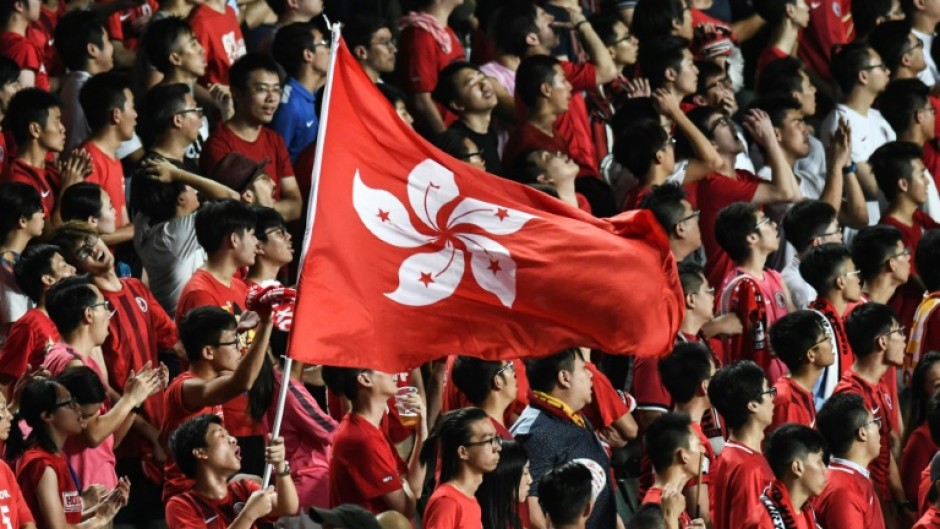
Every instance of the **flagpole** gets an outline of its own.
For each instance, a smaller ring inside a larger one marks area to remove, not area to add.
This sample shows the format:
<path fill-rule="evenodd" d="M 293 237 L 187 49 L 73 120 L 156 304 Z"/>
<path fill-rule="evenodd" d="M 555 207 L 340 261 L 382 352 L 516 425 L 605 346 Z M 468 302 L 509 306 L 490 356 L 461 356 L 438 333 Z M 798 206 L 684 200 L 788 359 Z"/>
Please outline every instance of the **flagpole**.
<path fill-rule="evenodd" d="M 322 163 L 324 144 L 333 85 L 333 79 L 341 35 L 341 24 L 331 24 L 331 50 L 325 85 L 318 132 L 315 160 L 311 177 L 311 189 L 308 205 L 305 234 L 300 261 L 304 264 L 311 237 L 316 210 L 319 181 L 322 170 Z M 281 428 L 288 390 L 290 384 L 293 359 L 288 354 L 284 360 L 279 398 L 271 434 L 273 438 L 278 438 Z M 271 464 L 265 464 L 262 488 L 266 487 L 270 484 L 273 468 Z M 298 287 L 300 277 L 303 267 L 298 268 Z"/>

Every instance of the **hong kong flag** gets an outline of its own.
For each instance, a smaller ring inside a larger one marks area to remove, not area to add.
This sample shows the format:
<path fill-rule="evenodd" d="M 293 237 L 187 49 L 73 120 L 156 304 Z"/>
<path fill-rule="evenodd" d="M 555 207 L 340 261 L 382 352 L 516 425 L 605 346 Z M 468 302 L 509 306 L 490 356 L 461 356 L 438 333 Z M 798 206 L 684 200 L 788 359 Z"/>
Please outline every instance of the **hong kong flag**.
<path fill-rule="evenodd" d="M 396 113 L 342 44 L 336 44 L 323 104 L 322 119 L 294 319 L 289 342 L 289 356 L 307 363 L 402 371 L 452 353 L 492 359 L 543 356 L 571 346 L 595 347 L 611 353 L 656 356 L 668 352 L 684 315 L 683 297 L 666 235 L 649 212 L 632 212 L 602 221 L 537 190 L 486 173 L 442 153 L 416 134 Z"/>

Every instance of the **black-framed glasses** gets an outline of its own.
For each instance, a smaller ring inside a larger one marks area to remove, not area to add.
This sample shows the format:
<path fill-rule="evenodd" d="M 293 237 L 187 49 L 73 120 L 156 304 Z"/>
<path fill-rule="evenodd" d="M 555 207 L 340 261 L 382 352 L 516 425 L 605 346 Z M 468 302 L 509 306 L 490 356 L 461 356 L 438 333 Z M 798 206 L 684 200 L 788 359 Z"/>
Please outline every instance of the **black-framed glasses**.
<path fill-rule="evenodd" d="M 910 53 L 916 50 L 924 47 L 924 42 L 919 38 L 915 38 L 915 42 L 908 47 L 906 47 L 902 54 Z"/>
<path fill-rule="evenodd" d="M 659 150 L 664 151 L 670 146 L 674 148 L 676 143 L 676 139 L 674 136 L 670 135 Z"/>
<path fill-rule="evenodd" d="M 278 234 L 283 237 L 287 235 L 287 231 L 285 226 L 279 226 L 270 228 L 264 232 L 265 238 L 271 235 Z"/>
<path fill-rule="evenodd" d="M 827 329 L 824 333 L 824 337 L 820 340 L 812 345 L 810 349 L 813 349 L 825 343 L 831 343 L 833 336 L 831 332 Z"/>
<path fill-rule="evenodd" d="M 217 342 L 214 344 L 216 347 L 227 346 L 236 346 L 239 342 L 238 338 L 232 339 L 234 340 L 223 342 Z"/>
<path fill-rule="evenodd" d="M 498 436 L 495 436 L 479 441 L 463 443 L 463 446 L 471 447 L 476 446 L 487 446 L 496 447 L 501 446 L 502 442 L 502 438 Z"/>
<path fill-rule="evenodd" d="M 843 227 L 841 225 L 837 225 L 836 229 L 834 231 L 830 232 L 825 232 L 816 236 L 819 238 L 825 238 L 834 236 L 838 235 L 842 235 L 843 231 Z"/>
<path fill-rule="evenodd" d="M 100 306 L 105 307 L 106 310 L 110 311 L 111 309 L 110 303 L 106 300 L 103 301 L 89 305 L 88 306 L 87 308 L 94 309 Z"/>
<path fill-rule="evenodd" d="M 889 336 L 893 334 L 898 334 L 902 337 L 906 335 L 906 327 L 902 325 L 898 327 L 893 329 L 892 329 L 887 332 L 880 335 L 878 336 Z"/>
<path fill-rule="evenodd" d="M 733 120 L 728 116 L 721 116 L 710 126 L 709 131 L 709 135 L 713 135 L 717 129 L 719 127 L 723 124 L 729 125 L 728 126 L 733 128 Z"/>
<path fill-rule="evenodd" d="M 318 40 L 314 40 L 313 44 L 313 48 L 315 51 L 317 47 L 329 47 L 330 45 L 330 41 L 326 39 L 322 39 Z"/>
<path fill-rule="evenodd" d="M 909 247 L 906 246 L 899 252 L 891 255 L 886 258 L 882 264 L 882 266 L 888 264 L 891 260 L 911 255 L 911 251 Z"/>
<path fill-rule="evenodd" d="M 198 107 L 184 109 L 179 111 L 174 114 L 177 115 L 183 115 L 189 113 L 195 113 L 199 116 L 204 116 L 204 108 L 200 106 L 196 106 Z"/>
<path fill-rule="evenodd" d="M 76 257 L 80 260 L 84 260 L 91 256 L 95 249 L 100 237 L 96 234 L 87 236 L 76 252 Z"/>
<path fill-rule="evenodd" d="M 370 44 L 375 45 L 383 46 L 387 48 L 396 47 L 397 49 L 397 39 L 393 38 L 387 38 L 389 39 L 384 39 L 376 41 Z"/>
<path fill-rule="evenodd" d="M 866 428 L 870 425 L 875 424 L 880 429 L 882 425 L 882 418 L 880 417 L 875 417 L 871 420 L 866 422 L 860 427 L 862 428 Z"/>
<path fill-rule="evenodd" d="M 695 209 L 697 210 L 694 210 L 689 214 L 685 216 L 678 220 L 677 220 L 676 224 L 679 224 L 686 221 L 700 216 L 700 210 Z"/>
<path fill-rule="evenodd" d="M 511 361 L 501 367 L 495 374 L 495 376 L 498 376 L 507 370 L 512 373 L 515 374 L 515 367 L 514 363 Z"/>
<path fill-rule="evenodd" d="M 754 231 L 758 232 L 763 225 L 771 222 L 773 220 L 769 217 L 764 216 L 766 217 L 763 218 L 755 224 Z"/>
<path fill-rule="evenodd" d="M 767 391 L 762 391 L 759 395 L 762 399 L 764 395 L 768 395 L 772 398 L 775 398 L 777 395 L 777 388 L 775 387 L 770 387 Z"/>
<path fill-rule="evenodd" d="M 733 81 L 728 77 L 726 76 L 707 85 L 706 84 L 705 91 L 707 92 L 715 88 L 720 87 L 727 89 L 733 88 Z"/>
<path fill-rule="evenodd" d="M 79 406 L 79 401 L 73 397 L 66 401 L 57 402 L 52 409 L 51 412 L 54 412 L 60 408 L 65 407 L 72 409 L 77 409 Z"/>
<path fill-rule="evenodd" d="M 469 152 L 465 154 L 458 156 L 459 159 L 464 160 L 469 160 L 475 157 L 482 159 L 485 152 L 484 149 L 480 149 L 474 152 Z"/>
<path fill-rule="evenodd" d="M 633 34 L 628 32 L 625 36 L 620 38 L 616 40 L 612 43 L 610 45 L 611 47 L 616 46 L 621 43 L 624 42 L 631 40 L 633 38 Z"/>
<path fill-rule="evenodd" d="M 889 70 L 887 66 L 883 63 L 877 63 L 879 64 L 875 64 L 867 66 L 861 68 L 861 70 L 865 71 L 866 70 L 881 69 L 886 72 L 890 71 Z"/>

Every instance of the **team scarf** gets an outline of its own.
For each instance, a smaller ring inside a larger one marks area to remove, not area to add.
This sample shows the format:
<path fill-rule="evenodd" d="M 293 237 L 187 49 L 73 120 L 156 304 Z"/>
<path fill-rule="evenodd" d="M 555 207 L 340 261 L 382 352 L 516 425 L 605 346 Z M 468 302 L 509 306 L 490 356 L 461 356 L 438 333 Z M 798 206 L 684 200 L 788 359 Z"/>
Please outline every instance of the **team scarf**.
<path fill-rule="evenodd" d="M 533 390 L 530 394 L 530 404 L 534 404 L 538 407 L 561 418 L 568 419 L 583 428 L 587 428 L 585 420 L 581 413 L 573 410 L 565 403 L 559 399 L 543 392 Z"/>
<path fill-rule="evenodd" d="M 452 42 L 446 27 L 442 26 L 438 20 L 430 14 L 422 12 L 410 12 L 399 19 L 399 29 L 402 30 L 409 27 L 415 27 L 429 32 L 444 54 L 449 54 L 452 50 Z"/>
<path fill-rule="evenodd" d="M 794 529 L 798 528 L 790 502 L 789 494 L 785 487 L 780 481 L 775 479 L 766 488 L 759 499 L 768 511 L 774 529 Z M 802 508 L 808 509 L 813 522 L 811 527 L 815 527 L 815 515 L 808 501 Z"/>
<path fill-rule="evenodd" d="M 926 329 L 926 325 L 932 312 L 940 305 L 940 290 L 927 295 L 917 308 L 915 313 L 905 356 L 903 368 L 905 380 L 909 381 L 918 362 L 922 354 L 922 346 Z"/>
<path fill-rule="evenodd" d="M 819 396 L 824 400 L 831 396 L 844 370 L 851 366 L 854 358 L 841 315 L 837 313 L 832 304 L 826 298 L 819 297 L 809 304 L 809 308 L 821 315 L 824 327 L 833 337 L 832 343 L 835 354 L 835 362 L 824 370 L 821 380 Z"/>

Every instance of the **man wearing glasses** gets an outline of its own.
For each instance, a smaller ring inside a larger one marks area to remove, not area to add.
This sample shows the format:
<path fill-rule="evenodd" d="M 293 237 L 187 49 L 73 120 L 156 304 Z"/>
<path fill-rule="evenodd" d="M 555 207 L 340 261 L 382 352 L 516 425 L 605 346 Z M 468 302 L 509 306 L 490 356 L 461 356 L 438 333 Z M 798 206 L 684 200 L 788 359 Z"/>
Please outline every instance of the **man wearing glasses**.
<path fill-rule="evenodd" d="M 892 397 L 885 376 L 892 366 L 897 367 L 903 363 L 906 346 L 905 328 L 899 323 L 897 315 L 890 307 L 877 303 L 867 303 L 856 308 L 847 318 L 845 328 L 855 359 L 851 368 L 843 374 L 840 383 L 835 387 L 834 395 L 845 393 L 860 395 L 866 407 L 881 421 L 880 425 L 881 449 L 868 466 L 886 523 L 890 524 L 899 516 L 905 516 L 913 522 L 914 508 L 905 496 L 897 468 L 897 455 L 900 450 L 900 428 L 897 411 L 898 404 Z"/>

